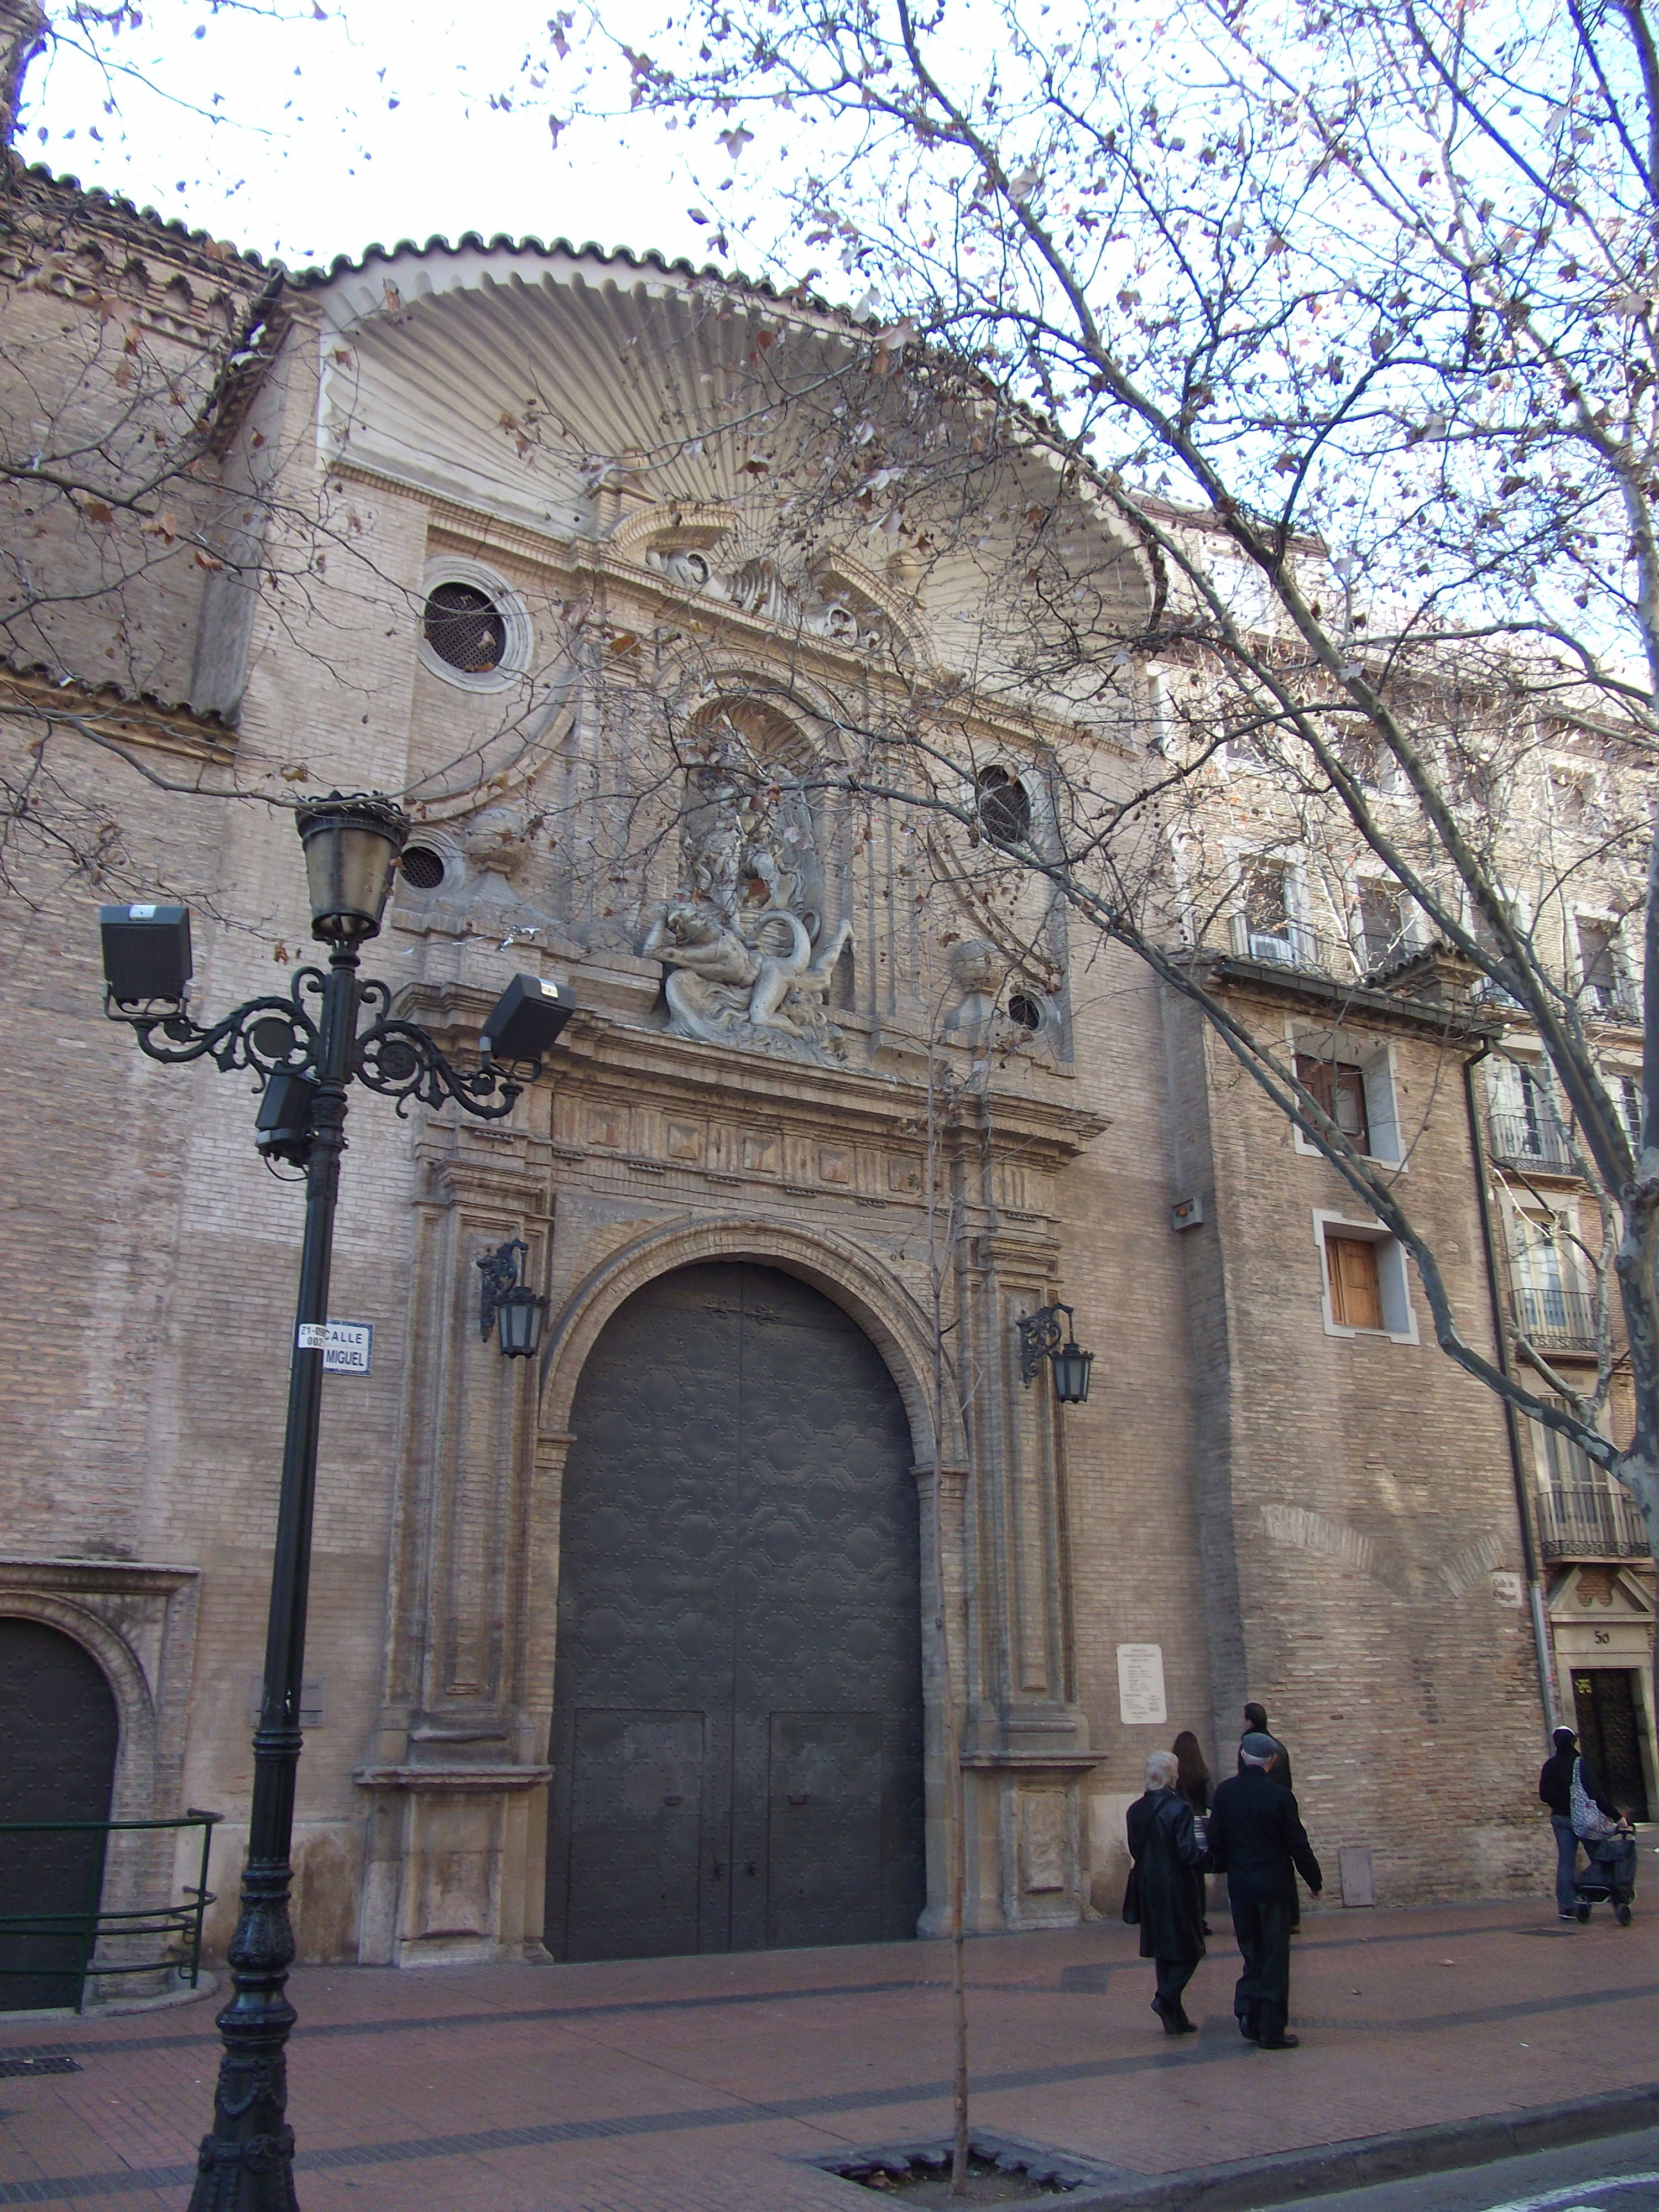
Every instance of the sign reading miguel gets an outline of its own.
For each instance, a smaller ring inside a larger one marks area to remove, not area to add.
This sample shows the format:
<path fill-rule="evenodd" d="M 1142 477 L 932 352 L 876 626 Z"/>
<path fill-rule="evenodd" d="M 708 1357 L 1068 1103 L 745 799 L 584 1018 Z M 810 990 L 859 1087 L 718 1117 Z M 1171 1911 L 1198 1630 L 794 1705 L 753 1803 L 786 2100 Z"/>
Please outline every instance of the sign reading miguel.
<path fill-rule="evenodd" d="M 371 1371 L 374 1328 L 372 1324 L 331 1321 L 320 1324 L 300 1324 L 297 1332 L 297 1349 L 323 1351 L 323 1372 L 368 1376 Z"/>

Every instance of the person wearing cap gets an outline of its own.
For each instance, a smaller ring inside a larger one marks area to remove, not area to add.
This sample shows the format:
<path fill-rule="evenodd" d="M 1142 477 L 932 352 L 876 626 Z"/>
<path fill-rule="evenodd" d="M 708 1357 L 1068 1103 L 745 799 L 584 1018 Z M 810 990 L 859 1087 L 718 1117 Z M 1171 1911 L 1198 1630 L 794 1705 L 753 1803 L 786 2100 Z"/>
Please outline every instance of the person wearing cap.
<path fill-rule="evenodd" d="M 1274 1734 L 1270 1726 L 1266 1709 L 1260 1703 L 1251 1702 L 1243 1707 L 1244 1735 L 1255 1733 L 1270 1736 L 1278 1746 L 1278 1755 L 1272 1778 L 1281 1788 L 1290 1790 L 1293 1788 L 1290 1755 L 1287 1747 Z M 1243 1771 L 1243 1735 L 1237 1771 Z"/>
<path fill-rule="evenodd" d="M 1293 1789 L 1290 1753 L 1286 1746 L 1272 1730 L 1265 1707 L 1259 1703 L 1251 1701 L 1243 1707 L 1244 1729 L 1237 1770 L 1243 1772 L 1244 1766 L 1242 1747 L 1244 1737 L 1254 1733 L 1269 1737 L 1277 1746 L 1277 1755 L 1271 1771 L 1273 1781 L 1287 1792 Z M 1299 1930 L 1301 1923 L 1300 1902 L 1293 1889 L 1291 1929 L 1293 1934 Z"/>
<path fill-rule="evenodd" d="M 1212 1866 L 1226 1873 L 1234 1926 L 1244 1967 L 1236 1988 L 1234 2008 L 1242 2035 L 1267 2050 L 1295 2048 L 1299 2039 L 1285 2032 L 1289 2010 L 1290 1938 L 1297 1902 L 1295 1876 L 1298 1871 L 1315 1897 L 1322 1893 L 1322 1873 L 1303 1826 L 1294 1794 L 1276 1783 L 1273 1771 L 1281 1748 L 1273 1737 L 1253 1729 L 1241 1741 L 1239 1772 L 1220 1784 L 1213 1801 L 1208 1838 Z"/>
<path fill-rule="evenodd" d="M 1575 1730 L 1561 1725 L 1553 1730 L 1553 1751 L 1540 1768 L 1537 1796 L 1548 1809 L 1558 1852 L 1555 1891 L 1559 1916 L 1564 1921 L 1575 1921 L 1577 1900 L 1574 1885 L 1579 1843 L 1571 1816 L 1571 1789 L 1577 1748 Z"/>

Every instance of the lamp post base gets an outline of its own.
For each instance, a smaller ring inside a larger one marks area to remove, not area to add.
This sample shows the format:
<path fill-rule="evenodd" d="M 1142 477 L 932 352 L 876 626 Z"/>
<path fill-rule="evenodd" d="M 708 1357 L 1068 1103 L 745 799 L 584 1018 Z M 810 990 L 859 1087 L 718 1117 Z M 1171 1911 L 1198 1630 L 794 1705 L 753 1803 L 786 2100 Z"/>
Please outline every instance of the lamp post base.
<path fill-rule="evenodd" d="M 198 2154 L 198 2175 L 190 2202 L 190 2212 L 299 2212 L 292 2173 L 295 2139 L 292 2129 L 284 2124 L 275 2135 L 256 2134 L 236 2144 L 214 2136 L 204 2137 Z"/>
<path fill-rule="evenodd" d="M 251 1861 L 244 1872 L 238 1923 L 228 1952 L 234 1992 L 215 2021 L 224 2042 L 216 2082 L 212 2131 L 202 2139 L 189 2212 L 299 2212 L 293 2180 L 294 2132 L 286 2124 L 286 2043 L 297 2015 L 284 1990 L 295 1947 L 288 1911 L 292 1872 L 286 1861 Z M 256 1776 L 256 1799 L 270 1792 L 289 1800 L 298 1743 L 270 1746 L 256 1738 L 262 1772 Z"/>

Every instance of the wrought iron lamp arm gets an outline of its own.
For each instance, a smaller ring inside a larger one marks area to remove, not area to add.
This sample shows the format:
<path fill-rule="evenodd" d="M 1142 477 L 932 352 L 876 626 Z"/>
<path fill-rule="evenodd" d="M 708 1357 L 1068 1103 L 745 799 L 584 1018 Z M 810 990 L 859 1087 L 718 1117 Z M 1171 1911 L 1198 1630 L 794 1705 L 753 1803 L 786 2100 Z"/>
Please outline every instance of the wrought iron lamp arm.
<path fill-rule="evenodd" d="M 279 1072 L 319 1079 L 323 1073 L 322 1030 L 304 1001 L 320 1000 L 326 981 L 320 970 L 307 967 L 296 972 L 288 998 L 265 996 L 244 1003 L 210 1028 L 200 1025 L 177 1006 L 129 1006 L 113 1000 L 106 1002 L 109 1018 L 130 1024 L 141 1050 L 155 1060 L 176 1065 L 209 1057 L 223 1072 L 248 1068 L 261 1090 Z M 436 1109 L 452 1102 L 478 1120 L 501 1119 L 510 1114 L 526 1085 L 540 1073 L 540 1059 L 514 1063 L 511 1073 L 488 1058 L 470 1072 L 455 1067 L 420 1025 L 390 1016 L 391 993 L 385 982 L 372 978 L 356 986 L 357 1004 L 381 1016 L 353 1038 L 348 1077 L 393 1100 L 401 1116 L 415 1101 Z"/>
<path fill-rule="evenodd" d="M 1029 1387 L 1044 1363 L 1060 1349 L 1070 1333 L 1074 1316 L 1073 1309 L 1064 1304 L 1052 1304 L 1018 1320 L 1020 1337 L 1022 1383 Z M 1060 1322 L 1061 1314 L 1066 1317 L 1067 1328 L 1062 1331 Z"/>

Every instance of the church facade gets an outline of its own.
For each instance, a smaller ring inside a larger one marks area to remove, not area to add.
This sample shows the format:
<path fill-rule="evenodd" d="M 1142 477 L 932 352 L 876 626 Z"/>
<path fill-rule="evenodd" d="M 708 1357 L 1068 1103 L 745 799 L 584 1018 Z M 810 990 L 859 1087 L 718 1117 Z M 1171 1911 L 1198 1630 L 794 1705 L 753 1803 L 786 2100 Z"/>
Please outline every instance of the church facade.
<path fill-rule="evenodd" d="M 913 810 L 859 787 L 847 732 L 884 714 L 895 669 L 950 671 L 960 606 L 880 533 L 777 529 L 797 456 L 775 417 L 693 436 L 793 309 L 656 260 L 501 241 L 401 249 L 297 281 L 73 187 L 13 171 L 9 284 L 71 321 L 119 295 L 147 346 L 234 353 L 213 389 L 212 494 L 173 529 L 187 557 L 130 584 L 155 631 L 111 682 L 93 617 L 42 614 L 5 678 L 13 769 L 42 748 L 64 809 L 119 829 L 94 868 L 15 838 L 5 910 L 9 1291 L 0 1644 L 48 1729 L 102 1736 L 76 1788 L 121 1818 L 216 1810 L 214 1937 L 228 1935 L 246 1813 L 301 1203 L 257 1156 L 243 1079 L 145 1061 L 101 1010 L 96 906 L 144 887 L 192 904 L 198 1019 L 289 985 L 310 951 L 293 798 L 333 788 L 398 793 L 416 823 L 368 969 L 461 1061 L 513 975 L 555 978 L 580 1009 L 513 1116 L 493 1126 L 353 1093 L 332 1310 L 374 1330 L 368 1369 L 325 1383 L 295 1895 L 301 1956 L 380 1964 L 659 1954 L 938 1934 L 958 1818 L 972 1930 L 1061 1928 L 1119 1905 L 1122 1819 L 1148 1753 L 1190 1727 L 1224 1772 L 1248 1697 L 1283 1731 L 1334 1904 L 1540 1891 L 1549 1869 L 1532 1790 L 1545 1721 L 1524 1501 L 1499 1407 L 1437 1352 L 1411 1270 L 1176 996 L 1030 884 L 990 894 L 951 870 Z M 1480 1014 L 1429 988 L 1348 986 L 1245 943 L 1212 956 L 1212 986 L 1309 1054 L 1365 1069 L 1375 1128 L 1412 1127 L 1412 1187 L 1474 1341 L 1493 1340 L 1478 1118 L 1463 1073 L 1492 1045 Z M 1042 831 L 1057 746 L 1087 746 L 1092 775 L 1129 776 L 1151 713 L 1131 672 L 1121 723 L 1085 732 L 1004 696 L 952 721 L 975 805 Z M 514 1243 L 550 1315 L 536 1361 L 504 1360 L 487 1331 L 484 1263 Z M 1095 1360 L 1087 1403 L 1062 1407 L 1021 1322 L 1058 1304 Z M 1344 1304 L 1345 1243 L 1369 1248 L 1376 1312 Z M 1651 1616 L 1644 1567 L 1619 1567 L 1636 1636 Z"/>

